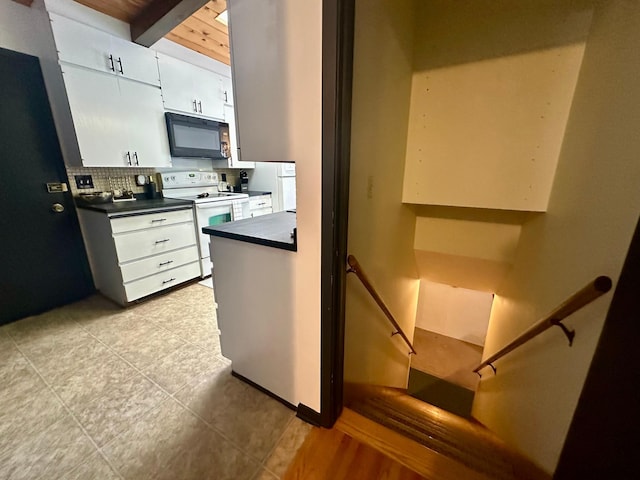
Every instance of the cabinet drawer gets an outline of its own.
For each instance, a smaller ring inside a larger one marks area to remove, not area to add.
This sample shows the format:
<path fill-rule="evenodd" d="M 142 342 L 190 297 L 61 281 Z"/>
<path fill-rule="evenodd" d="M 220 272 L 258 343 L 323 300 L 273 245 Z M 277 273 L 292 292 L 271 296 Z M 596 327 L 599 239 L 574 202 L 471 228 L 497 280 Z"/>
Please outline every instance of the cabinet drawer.
<path fill-rule="evenodd" d="M 122 265 L 120 266 L 124 283 L 162 272 L 199 260 L 199 256 L 197 246 L 193 246 L 165 253 Z"/>
<path fill-rule="evenodd" d="M 251 215 L 252 217 L 256 217 L 273 213 L 272 207 L 268 207 L 266 208 L 261 208 L 253 210 L 251 210 Z"/>
<path fill-rule="evenodd" d="M 272 200 L 271 195 L 260 195 L 262 196 L 250 197 L 250 209 L 255 210 L 270 207 L 272 207 Z"/>
<path fill-rule="evenodd" d="M 193 211 L 190 207 L 189 209 L 145 214 L 119 218 L 112 218 L 111 223 L 112 233 L 118 233 L 163 226 L 177 223 L 193 221 Z"/>
<path fill-rule="evenodd" d="M 119 263 L 122 263 L 141 258 L 159 254 L 196 244 L 195 228 L 192 222 L 161 227 L 114 235 L 114 239 Z"/>
<path fill-rule="evenodd" d="M 124 285 L 127 301 L 129 302 L 162 290 L 174 286 L 191 279 L 199 277 L 200 273 L 200 266 L 198 261 L 192 263 L 131 282 Z"/>

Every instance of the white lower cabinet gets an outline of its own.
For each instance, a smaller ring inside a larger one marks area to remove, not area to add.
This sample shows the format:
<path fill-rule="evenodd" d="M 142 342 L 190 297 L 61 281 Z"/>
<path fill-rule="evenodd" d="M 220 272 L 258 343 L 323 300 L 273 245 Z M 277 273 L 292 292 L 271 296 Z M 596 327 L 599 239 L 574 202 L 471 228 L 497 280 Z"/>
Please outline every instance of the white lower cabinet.
<path fill-rule="evenodd" d="M 271 194 L 264 194 L 250 197 L 250 216 L 255 217 L 259 216 L 273 213 L 272 199 Z"/>
<path fill-rule="evenodd" d="M 124 284 L 127 298 L 131 301 L 140 298 L 200 276 L 200 265 L 197 261 L 167 271 Z"/>
<path fill-rule="evenodd" d="M 102 294 L 123 305 L 151 294 L 200 276 L 200 266 L 192 208 L 154 212 L 134 212 L 110 216 L 105 213 L 84 209 L 78 210 L 96 287 Z"/>

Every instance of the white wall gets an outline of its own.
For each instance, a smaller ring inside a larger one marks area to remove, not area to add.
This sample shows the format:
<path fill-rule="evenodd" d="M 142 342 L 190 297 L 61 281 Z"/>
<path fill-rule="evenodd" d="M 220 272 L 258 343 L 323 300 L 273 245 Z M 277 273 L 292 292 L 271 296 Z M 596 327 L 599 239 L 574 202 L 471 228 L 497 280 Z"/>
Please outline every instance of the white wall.
<path fill-rule="evenodd" d="M 483 346 L 487 331 L 493 298 L 493 294 L 438 283 L 421 280 L 416 319 L 416 327 L 478 345 Z"/>
<path fill-rule="evenodd" d="M 405 152 L 412 64 L 413 1 L 359 0 L 356 5 L 349 215 L 348 252 L 356 256 L 379 293 L 409 337 L 413 336 L 419 283 L 413 254 L 414 214 L 407 206 L 402 205 L 402 172 Z M 393 328 L 355 277 L 350 274 L 347 279 L 345 350 L 345 381 L 406 387 L 409 360 L 408 349 L 399 336 L 390 337 Z M 301 185 L 299 192 L 305 192 Z"/>
<path fill-rule="evenodd" d="M 410 203 L 535 211 L 545 211 L 547 204 L 590 22 L 590 10 L 583 7 L 586 2 L 558 1 L 515 2 L 488 0 L 432 0 L 418 3 L 414 65 L 403 196 L 403 201 Z"/>
<path fill-rule="evenodd" d="M 300 194 L 297 199 L 297 216 L 298 250 L 296 254 L 294 299 L 295 303 L 295 346 L 296 372 L 295 383 L 299 401 L 320 412 L 320 341 L 321 217 L 322 107 L 322 2 L 318 0 L 301 2 L 297 0 L 286 0 L 286 14 L 283 26 L 287 49 L 285 80 L 289 90 L 286 107 L 289 113 L 289 148 L 296 160 L 296 180 Z"/>
<path fill-rule="evenodd" d="M 623 0 L 611 0 L 597 4 L 575 93 L 547 213 L 532 219 L 524 225 L 513 270 L 495 299 L 485 346 L 485 357 L 504 345 L 577 290 L 599 275 L 607 275 L 617 282 L 640 211 L 640 137 L 638 130 L 640 115 L 640 28 L 640 3 Z M 573 347 L 569 348 L 566 339 L 557 328 L 550 330 L 496 362 L 498 373 L 485 372 L 474 401 L 473 415 L 508 442 L 526 453 L 549 473 L 555 469 L 613 294 L 612 291 L 570 317 L 565 323 L 577 330 Z"/>
<path fill-rule="evenodd" d="M 417 208 L 419 215 L 416 220 L 414 247 L 420 277 L 434 282 L 488 292 L 496 292 L 510 268 L 515 256 L 522 224 L 527 213 L 521 212 L 491 211 L 479 209 L 459 209 L 447 207 L 430 207 Z"/>

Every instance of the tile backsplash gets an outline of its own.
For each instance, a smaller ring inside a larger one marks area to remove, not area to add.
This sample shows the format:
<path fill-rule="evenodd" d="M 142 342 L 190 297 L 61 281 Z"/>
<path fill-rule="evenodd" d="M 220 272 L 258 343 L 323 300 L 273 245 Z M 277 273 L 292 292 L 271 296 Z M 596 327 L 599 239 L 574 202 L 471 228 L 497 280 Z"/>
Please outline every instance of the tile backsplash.
<path fill-rule="evenodd" d="M 125 168 L 91 167 L 70 167 L 66 167 L 71 192 L 75 196 L 81 193 L 90 193 L 102 191 L 111 191 L 114 189 L 131 190 L 135 193 L 144 193 L 144 187 L 135 185 L 135 175 L 141 174 L 148 175 L 152 175 L 156 172 L 154 168 L 130 167 Z M 94 189 L 84 189 L 78 190 L 75 181 L 74 175 L 92 175 Z"/>

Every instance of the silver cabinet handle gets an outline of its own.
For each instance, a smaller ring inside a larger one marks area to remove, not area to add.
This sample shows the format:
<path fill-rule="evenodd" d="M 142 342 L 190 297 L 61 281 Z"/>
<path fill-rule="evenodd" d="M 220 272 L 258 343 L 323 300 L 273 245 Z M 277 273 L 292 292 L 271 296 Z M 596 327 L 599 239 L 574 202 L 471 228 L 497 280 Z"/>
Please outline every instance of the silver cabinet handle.
<path fill-rule="evenodd" d="M 121 58 L 122 57 L 118 57 L 117 63 L 118 63 L 120 67 L 119 72 L 119 73 L 123 74 L 124 73 L 123 70 L 123 66 Z"/>
<path fill-rule="evenodd" d="M 164 218 L 161 218 L 159 219 L 153 219 L 151 222 L 153 223 L 165 221 L 168 219 Z"/>
<path fill-rule="evenodd" d="M 167 261 L 159 263 L 159 267 L 167 265 L 173 263 L 173 260 L 168 260 L 170 261 Z"/>
<path fill-rule="evenodd" d="M 194 98 L 193 103 L 193 111 L 197 113 L 198 112 L 197 107 L 197 102 Z"/>
<path fill-rule="evenodd" d="M 202 105 L 201 101 L 198 101 L 198 105 L 199 109 L 198 108 L 199 113 L 202 113 Z"/>
<path fill-rule="evenodd" d="M 132 162 L 130 152 L 127 151 L 126 154 L 127 162 L 129 166 L 132 166 Z"/>
<path fill-rule="evenodd" d="M 110 66 L 110 70 L 114 72 L 115 72 L 115 68 L 114 64 L 113 55 L 109 55 Z"/>
<path fill-rule="evenodd" d="M 171 282 L 176 280 L 175 278 L 171 278 L 167 280 L 164 280 L 162 283 L 163 285 Z"/>
<path fill-rule="evenodd" d="M 164 243 L 170 241 L 170 239 L 162 239 L 164 240 L 159 240 L 155 241 L 155 244 L 159 244 Z"/>
<path fill-rule="evenodd" d="M 139 165 L 138 155 L 137 152 L 134 152 L 133 158 L 134 158 L 135 164 L 136 166 L 140 166 Z"/>

